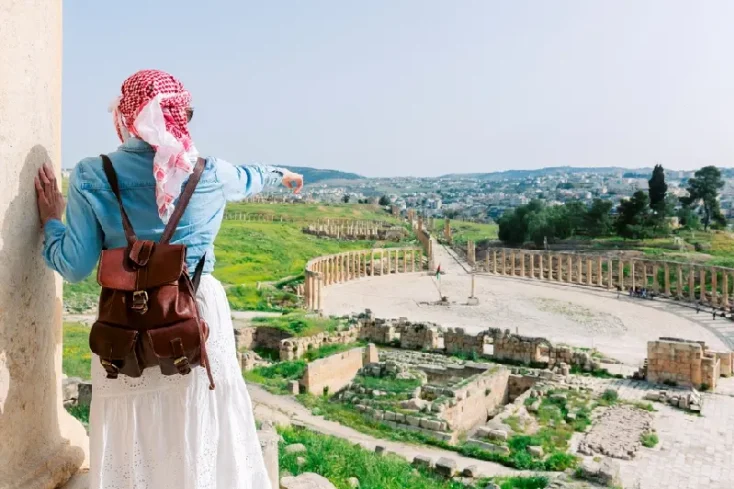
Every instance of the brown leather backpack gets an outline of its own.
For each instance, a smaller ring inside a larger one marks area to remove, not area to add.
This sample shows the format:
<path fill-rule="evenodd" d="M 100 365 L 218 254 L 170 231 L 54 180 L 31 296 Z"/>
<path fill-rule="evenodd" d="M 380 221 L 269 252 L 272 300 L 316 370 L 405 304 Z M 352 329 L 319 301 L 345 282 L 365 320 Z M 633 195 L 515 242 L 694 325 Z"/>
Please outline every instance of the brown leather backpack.
<path fill-rule="evenodd" d="M 198 263 L 193 276 L 189 275 L 185 261 L 186 245 L 169 243 L 203 172 L 206 160 L 199 158 L 158 243 L 137 238 L 123 206 L 116 174 L 109 157 L 101 154 L 105 173 L 119 204 L 124 231 L 128 244 L 126 248 L 104 249 L 101 254 L 97 279 L 102 288 L 99 305 L 99 315 L 90 332 L 90 348 L 100 359 L 109 379 L 115 379 L 119 374 L 139 378 L 147 367 L 159 367 L 164 375 L 189 374 L 194 366 L 206 367 L 211 389 L 215 389 L 206 351 L 207 326 L 200 316 L 196 300 L 196 291 L 203 268 L 204 258 Z"/>

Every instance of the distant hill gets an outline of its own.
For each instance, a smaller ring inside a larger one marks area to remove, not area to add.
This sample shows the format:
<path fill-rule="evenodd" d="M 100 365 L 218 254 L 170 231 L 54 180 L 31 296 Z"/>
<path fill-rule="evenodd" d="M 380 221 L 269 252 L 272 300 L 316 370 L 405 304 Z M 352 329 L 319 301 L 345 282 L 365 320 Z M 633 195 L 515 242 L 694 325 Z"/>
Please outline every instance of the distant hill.
<path fill-rule="evenodd" d="M 353 180 L 364 179 L 365 177 L 357 174 L 333 170 L 317 169 L 308 167 L 288 166 L 284 166 L 294 172 L 302 174 L 306 184 L 312 184 L 327 180 Z"/>
<path fill-rule="evenodd" d="M 525 178 L 533 178 L 563 173 L 578 174 L 578 173 L 597 174 L 616 174 L 620 175 L 634 170 L 617 167 L 598 167 L 590 168 L 564 166 L 566 167 L 553 167 L 531 170 L 509 170 L 497 172 L 464 174 L 452 174 L 446 175 L 442 178 L 459 177 L 463 177 L 476 178 L 490 180 L 516 179 Z M 650 173 L 653 169 L 637 169 L 636 172 L 641 172 Z"/>

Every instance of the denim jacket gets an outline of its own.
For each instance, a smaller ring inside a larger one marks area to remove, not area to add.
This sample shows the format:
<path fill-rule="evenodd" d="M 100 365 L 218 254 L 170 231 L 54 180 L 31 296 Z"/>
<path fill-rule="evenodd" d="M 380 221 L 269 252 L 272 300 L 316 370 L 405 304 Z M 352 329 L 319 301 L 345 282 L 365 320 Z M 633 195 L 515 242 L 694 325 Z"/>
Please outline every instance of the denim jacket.
<path fill-rule="evenodd" d="M 69 282 L 76 282 L 85 278 L 94 269 L 102 249 L 127 246 L 119 206 L 104 173 L 101 158 L 93 157 L 79 161 L 72 174 L 69 183 L 65 224 L 55 219 L 47 221 L 44 228 L 45 240 L 42 254 L 48 266 L 59 273 Z M 259 193 L 267 186 L 280 184 L 282 169 L 268 166 L 235 166 L 225 161 L 208 157 L 204 171 L 171 242 L 185 244 L 187 248 L 187 266 L 192 272 L 202 256 L 206 253 L 204 273 L 212 273 L 215 261 L 213 243 L 222 222 L 226 202 L 237 200 Z M 165 226 L 159 217 L 155 202 L 155 181 L 152 172 L 154 149 L 142 140 L 131 138 L 109 155 L 116 172 L 124 206 L 139 239 L 158 241 Z"/>

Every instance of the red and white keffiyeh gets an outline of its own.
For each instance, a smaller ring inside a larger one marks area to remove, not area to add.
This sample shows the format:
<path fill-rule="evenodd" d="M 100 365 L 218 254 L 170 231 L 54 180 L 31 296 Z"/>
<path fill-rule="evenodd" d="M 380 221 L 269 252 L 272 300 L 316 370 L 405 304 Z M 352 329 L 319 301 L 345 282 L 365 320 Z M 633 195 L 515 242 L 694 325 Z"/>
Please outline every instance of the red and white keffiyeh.
<path fill-rule="evenodd" d="M 175 201 L 181 193 L 182 184 L 192 172 L 198 153 L 192 142 L 187 125 L 187 111 L 191 102 L 191 95 L 178 80 L 168 73 L 156 70 L 143 70 L 136 73 L 123 82 L 121 95 L 115 100 L 110 108 L 113 115 L 116 131 L 122 143 L 132 135 L 145 141 L 156 150 L 153 169 L 156 182 L 156 202 L 162 222 L 167 223 L 173 210 Z"/>

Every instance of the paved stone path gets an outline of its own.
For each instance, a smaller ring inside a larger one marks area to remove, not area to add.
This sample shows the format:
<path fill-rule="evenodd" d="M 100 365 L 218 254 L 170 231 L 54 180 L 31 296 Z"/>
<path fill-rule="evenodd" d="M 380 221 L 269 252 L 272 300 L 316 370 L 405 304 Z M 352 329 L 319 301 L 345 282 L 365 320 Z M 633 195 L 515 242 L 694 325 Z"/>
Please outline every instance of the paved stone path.
<path fill-rule="evenodd" d="M 416 321 L 432 321 L 447 327 L 463 327 L 469 332 L 477 333 L 489 327 L 500 327 L 531 336 L 543 336 L 552 341 L 582 347 L 594 347 L 628 365 L 639 366 L 646 356 L 646 342 L 665 335 L 704 341 L 714 349 L 725 349 L 734 334 L 734 323 L 724 319 L 711 320 L 711 315 L 667 301 L 634 299 L 605 290 L 529 279 L 477 274 L 475 295 L 479 300 L 479 306 L 464 305 L 471 292 L 471 277 L 446 249 L 437 246 L 435 261 L 445 273 L 440 280 L 441 293 L 455 303 L 451 306 L 433 306 L 425 304 L 440 299 L 436 277 L 429 274 L 410 274 L 368 278 L 324 288 L 323 308 L 326 314 L 347 315 L 369 308 L 379 317 L 404 317 Z"/>

